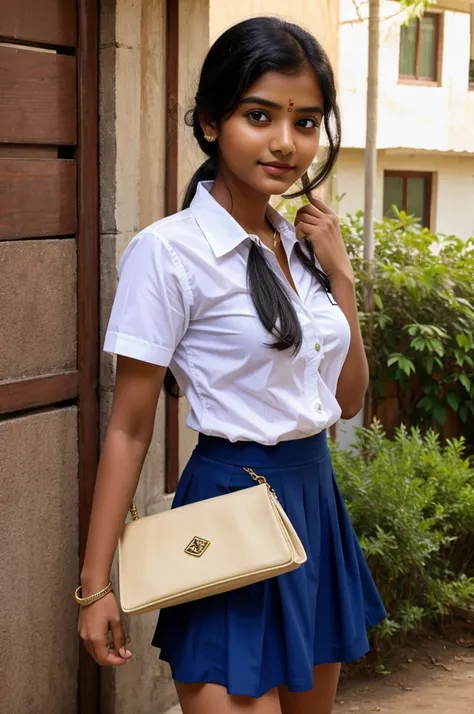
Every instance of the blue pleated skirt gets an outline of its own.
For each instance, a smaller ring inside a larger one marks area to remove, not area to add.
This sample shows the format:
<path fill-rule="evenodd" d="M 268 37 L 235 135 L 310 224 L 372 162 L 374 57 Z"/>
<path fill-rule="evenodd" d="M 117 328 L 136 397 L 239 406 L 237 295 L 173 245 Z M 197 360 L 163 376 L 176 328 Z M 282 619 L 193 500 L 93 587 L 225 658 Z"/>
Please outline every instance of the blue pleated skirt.
<path fill-rule="evenodd" d="M 230 592 L 162 610 L 152 644 L 161 649 L 160 658 L 170 663 L 174 681 L 185 683 L 214 683 L 224 686 L 229 694 L 258 697 L 277 686 L 286 685 L 291 692 L 306 691 L 313 689 L 313 667 L 318 664 L 354 661 L 369 651 L 367 630 L 385 618 L 385 611 L 359 545 L 335 479 L 325 431 L 312 437 L 266 446 L 251 442 L 232 443 L 223 439 L 201 435 L 197 446 L 181 477 L 173 503 L 176 507 L 255 485 L 242 467 L 249 467 L 265 477 L 274 488 L 281 503 L 298 533 L 307 553 L 308 562 L 293 572 Z"/>

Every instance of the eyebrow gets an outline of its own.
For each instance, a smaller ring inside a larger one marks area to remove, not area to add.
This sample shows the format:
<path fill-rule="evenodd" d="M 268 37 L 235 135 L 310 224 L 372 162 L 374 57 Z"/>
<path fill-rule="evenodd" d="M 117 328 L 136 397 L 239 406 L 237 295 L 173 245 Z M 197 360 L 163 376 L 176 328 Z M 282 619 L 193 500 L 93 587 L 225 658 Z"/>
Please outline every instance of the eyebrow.
<path fill-rule="evenodd" d="M 263 98 L 256 96 L 249 96 L 251 97 L 246 97 L 241 100 L 240 104 L 257 104 L 271 108 L 276 109 L 283 109 L 283 107 L 279 104 Z M 309 113 L 320 113 L 322 116 L 324 113 L 323 109 L 319 106 L 315 106 L 299 107 L 294 107 L 294 111 L 298 112 Z"/>

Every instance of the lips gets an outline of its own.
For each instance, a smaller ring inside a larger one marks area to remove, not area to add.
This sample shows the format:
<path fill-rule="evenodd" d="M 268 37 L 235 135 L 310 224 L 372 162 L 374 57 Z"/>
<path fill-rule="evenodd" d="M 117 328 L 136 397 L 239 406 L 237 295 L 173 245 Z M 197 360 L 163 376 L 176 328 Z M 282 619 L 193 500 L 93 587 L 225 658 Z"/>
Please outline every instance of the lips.
<path fill-rule="evenodd" d="M 284 175 L 294 170 L 295 167 L 289 164 L 281 162 L 259 162 L 263 169 L 266 173 L 273 176 L 277 176 Z"/>
<path fill-rule="evenodd" d="M 271 167 L 287 170 L 291 170 L 295 167 L 291 165 L 286 163 L 278 162 L 258 162 L 262 164 L 260 165 Z"/>

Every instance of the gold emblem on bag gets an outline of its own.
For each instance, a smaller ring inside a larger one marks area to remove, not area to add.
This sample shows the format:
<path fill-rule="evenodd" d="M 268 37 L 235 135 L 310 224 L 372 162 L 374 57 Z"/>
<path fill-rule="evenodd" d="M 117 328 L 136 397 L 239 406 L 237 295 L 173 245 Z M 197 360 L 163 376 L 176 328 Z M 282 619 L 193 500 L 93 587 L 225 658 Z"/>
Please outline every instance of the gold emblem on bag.
<path fill-rule="evenodd" d="M 192 540 L 186 548 L 184 552 L 195 557 L 201 557 L 210 545 L 210 541 L 196 536 Z"/>

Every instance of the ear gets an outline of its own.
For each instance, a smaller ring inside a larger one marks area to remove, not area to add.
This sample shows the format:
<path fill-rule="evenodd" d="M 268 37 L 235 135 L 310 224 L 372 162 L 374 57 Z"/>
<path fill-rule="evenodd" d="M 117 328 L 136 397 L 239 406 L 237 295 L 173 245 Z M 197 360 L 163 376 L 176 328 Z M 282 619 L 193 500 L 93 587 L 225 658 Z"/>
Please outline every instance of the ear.
<path fill-rule="evenodd" d="M 208 122 L 204 116 L 205 115 L 199 115 L 199 122 L 204 135 L 211 136 L 215 137 L 217 140 L 218 133 L 216 124 Z"/>

